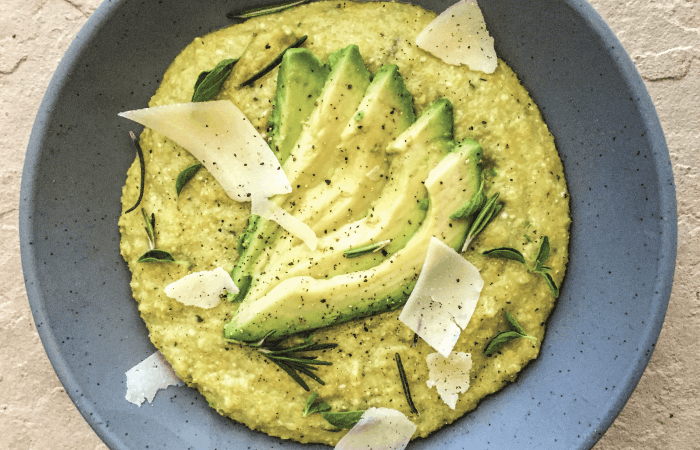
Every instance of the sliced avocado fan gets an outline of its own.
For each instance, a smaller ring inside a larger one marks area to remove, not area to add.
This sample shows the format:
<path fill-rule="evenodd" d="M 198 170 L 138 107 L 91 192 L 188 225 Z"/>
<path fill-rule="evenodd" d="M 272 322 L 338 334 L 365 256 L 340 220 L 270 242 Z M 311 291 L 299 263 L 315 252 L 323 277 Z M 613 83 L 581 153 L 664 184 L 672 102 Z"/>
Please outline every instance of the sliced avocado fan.
<path fill-rule="evenodd" d="M 288 83 L 288 78 L 279 81 L 274 105 L 289 111 L 273 113 L 273 117 L 279 118 L 280 122 L 272 124 L 273 129 L 288 130 L 303 124 L 300 135 L 281 164 L 296 194 L 311 188 L 321 181 L 314 168 L 325 163 L 331 164 L 340 158 L 336 150 L 339 140 L 337 129 L 348 122 L 359 104 L 370 81 L 370 76 L 355 44 L 332 53 L 331 58 L 331 71 L 326 79 L 322 70 L 315 70 L 312 75 L 324 81 L 323 89 L 312 103 L 312 111 L 307 119 L 293 112 L 297 103 L 285 101 L 285 96 L 306 103 L 313 94 L 315 82 L 307 85 Z M 239 259 L 232 273 L 233 280 L 241 291 L 232 300 L 239 301 L 245 297 L 251 282 L 252 270 L 262 251 L 282 234 L 282 229 L 274 222 L 254 217 L 249 222 L 248 228 L 239 241 Z M 288 68 L 289 64 L 308 64 L 312 67 L 318 67 L 313 57 L 305 59 L 299 58 L 283 58 L 278 76 L 291 76 L 295 70 Z M 279 140 L 280 136 L 275 132 L 273 136 L 273 148 L 287 148 L 292 139 Z M 288 209 L 287 195 L 278 195 L 271 200 Z M 300 88 L 299 94 L 284 92 L 295 87 Z M 296 125 L 288 124 L 289 121 L 299 121 Z"/>
<path fill-rule="evenodd" d="M 302 245 L 295 245 L 288 240 L 277 240 L 266 253 L 265 266 L 259 268 L 255 283 L 246 302 L 261 297 L 280 281 L 297 276 L 309 276 L 320 279 L 371 268 L 405 246 L 422 224 L 427 213 L 420 200 L 428 198 L 424 182 L 430 172 L 446 154 L 453 150 L 455 144 L 452 137 L 453 116 L 451 103 L 442 98 L 429 107 L 416 122 L 389 144 L 383 153 L 385 158 L 391 158 L 391 163 L 386 173 L 387 180 L 361 218 L 320 235 L 318 248 L 314 252 Z M 357 258 L 347 258 L 343 252 L 350 249 L 387 240 L 391 241 L 380 252 L 369 252 Z"/>
<path fill-rule="evenodd" d="M 289 83 L 280 74 L 271 125 L 274 149 L 286 146 L 291 150 L 283 165 L 294 191 L 272 200 L 310 226 L 319 238 L 319 246 L 314 252 L 273 223 L 253 216 L 241 243 L 241 255 L 232 276 L 241 291 L 235 300 L 242 302 L 231 321 L 225 325 L 224 334 L 227 339 L 252 341 L 273 333 L 275 339 L 398 308 L 405 303 L 420 272 L 430 238 L 435 235 L 456 250 L 463 244 L 468 225 L 468 218 L 450 219 L 450 215 L 478 192 L 481 181 L 481 147 L 470 138 L 458 146 L 454 141 L 452 104 L 442 98 L 426 109 L 416 122 L 411 98 L 395 65 L 385 65 L 374 77 L 371 83 L 356 45 L 332 53 L 329 59 L 331 71 L 306 120 L 303 113 L 296 114 L 284 100 L 309 96 L 302 83 Z M 356 258 L 347 258 L 344 251 L 380 242 L 384 244 L 382 251 L 365 253 Z M 296 143 L 289 145 L 294 133 L 277 133 L 273 130 L 300 129 Z M 275 140 L 287 135 L 287 142 Z"/>
<path fill-rule="evenodd" d="M 293 48 L 285 52 L 278 73 L 276 95 L 273 101 L 273 109 L 269 123 L 270 147 L 280 162 L 284 164 L 289 156 L 302 131 L 304 122 L 308 119 L 315 106 L 329 73 L 329 67 L 322 64 L 320 60 L 307 49 Z M 251 215 L 246 229 L 238 241 L 239 262 L 234 271 L 234 279 L 241 292 L 241 299 L 245 294 L 249 282 L 247 266 L 255 259 L 266 243 L 265 236 L 270 237 L 279 231 L 279 225 L 255 215 Z"/>
<path fill-rule="evenodd" d="M 412 97 L 406 88 L 396 65 L 385 65 L 376 74 L 352 117 L 344 128 L 340 128 L 340 139 L 336 152 L 340 157 L 323 178 L 323 182 L 306 191 L 297 190 L 290 193 L 290 200 L 294 207 L 295 215 L 314 230 L 317 235 L 322 235 L 339 226 L 363 216 L 381 184 L 373 181 L 366 174 L 376 167 L 386 171 L 387 161 L 384 148 L 415 121 L 412 102 Z"/>
<path fill-rule="evenodd" d="M 242 304 L 231 321 L 224 326 L 224 337 L 239 341 L 250 341 L 262 338 L 272 332 L 275 339 L 395 309 L 403 305 L 414 287 L 422 266 L 431 237 L 436 236 L 452 248 L 458 249 L 464 240 L 467 224 L 464 219 L 452 220 L 448 215 L 462 204 L 463 194 L 472 195 L 478 190 L 472 182 L 475 174 L 480 176 L 480 170 L 474 154 L 470 157 L 468 149 L 459 147 L 444 157 L 430 173 L 425 182 L 430 202 L 426 217 L 419 230 L 402 249 L 372 268 L 333 277 L 329 279 L 318 279 L 308 276 L 298 276 L 282 281 L 260 298 Z"/>

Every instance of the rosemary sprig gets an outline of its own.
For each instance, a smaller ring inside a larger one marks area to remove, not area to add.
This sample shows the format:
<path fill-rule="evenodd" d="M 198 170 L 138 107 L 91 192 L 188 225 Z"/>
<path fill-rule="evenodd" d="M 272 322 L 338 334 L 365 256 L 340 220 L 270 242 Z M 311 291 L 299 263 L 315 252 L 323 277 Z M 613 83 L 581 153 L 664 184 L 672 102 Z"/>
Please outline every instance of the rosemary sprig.
<path fill-rule="evenodd" d="M 196 174 L 203 165 L 200 163 L 196 163 L 182 170 L 179 174 L 176 180 L 176 193 L 178 197 L 184 187 Z"/>
<path fill-rule="evenodd" d="M 138 139 L 135 134 L 131 131 L 129 131 L 130 136 L 136 148 L 138 157 L 139 158 L 141 179 L 140 182 L 140 187 L 139 196 L 135 204 L 125 212 L 125 214 L 130 212 L 136 209 L 139 205 L 143 197 L 145 184 L 145 164 L 143 152 L 139 143 Z"/>
<path fill-rule="evenodd" d="M 273 4 L 241 11 L 233 11 L 226 14 L 227 18 L 234 20 L 243 20 L 268 14 L 276 13 L 292 7 L 306 3 L 311 0 L 295 0 L 289 2 Z"/>
<path fill-rule="evenodd" d="M 510 325 L 511 330 L 501 332 L 495 337 L 491 341 L 483 353 L 488 356 L 498 351 L 507 343 L 515 339 L 526 338 L 536 342 L 536 338 L 527 334 L 512 315 L 508 312 L 506 312 L 506 318 Z"/>
<path fill-rule="evenodd" d="M 304 353 L 336 348 L 337 344 L 332 343 L 324 344 L 319 344 L 314 342 L 311 337 L 306 338 L 302 344 L 290 347 L 281 347 L 282 340 L 272 340 L 273 330 L 257 341 L 251 342 L 241 342 L 244 344 L 255 349 L 285 372 L 306 391 L 310 390 L 306 382 L 302 379 L 300 374 L 305 375 L 322 385 L 326 384 L 313 371 L 317 370 L 317 365 L 332 365 L 332 363 L 327 361 L 318 360 L 316 356 L 306 356 L 300 353 Z"/>
<path fill-rule="evenodd" d="M 365 254 L 378 251 L 382 249 L 391 243 L 391 239 L 387 239 L 376 243 L 369 244 L 362 246 L 346 250 L 343 252 L 346 258 L 353 258 L 365 255 Z"/>
<path fill-rule="evenodd" d="M 544 279 L 554 297 L 558 298 L 560 292 L 550 273 L 552 267 L 545 265 L 546 260 L 550 257 L 551 248 L 548 236 L 544 236 L 541 242 L 533 267 L 528 266 L 526 261 L 521 252 L 516 249 L 507 247 L 502 247 L 491 249 L 481 253 L 486 256 L 502 258 L 516 261 L 524 265 L 531 273 L 540 274 Z"/>
<path fill-rule="evenodd" d="M 242 83 L 238 86 L 239 89 L 251 85 L 256 81 L 274 69 L 278 65 L 280 64 L 286 51 L 292 48 L 297 48 L 301 46 L 307 39 L 309 35 L 304 35 L 285 49 L 274 59 L 267 65 L 262 69 L 247 80 Z"/>
<path fill-rule="evenodd" d="M 488 199 L 471 225 L 467 234 L 465 242 L 462 247 L 461 251 L 464 252 L 472 241 L 501 210 L 503 208 L 503 204 L 498 202 L 499 193 L 497 192 Z"/>
<path fill-rule="evenodd" d="M 412 413 L 419 415 L 419 413 L 413 402 L 412 395 L 411 397 L 410 389 L 404 368 L 399 353 L 395 353 L 395 360 L 397 364 L 398 369 L 405 397 Z"/>

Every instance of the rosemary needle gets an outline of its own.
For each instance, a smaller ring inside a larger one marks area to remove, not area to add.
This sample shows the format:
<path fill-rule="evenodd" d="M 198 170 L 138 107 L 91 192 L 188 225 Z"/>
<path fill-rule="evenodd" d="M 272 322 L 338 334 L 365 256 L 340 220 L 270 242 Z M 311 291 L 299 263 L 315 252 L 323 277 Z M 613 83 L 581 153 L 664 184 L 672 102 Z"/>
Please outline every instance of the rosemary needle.
<path fill-rule="evenodd" d="M 255 17 L 273 13 L 279 12 L 304 3 L 306 3 L 310 0 L 294 0 L 296 1 L 287 2 L 280 4 L 276 4 L 240 11 L 234 11 L 227 13 L 227 17 L 232 20 L 244 20 Z"/>
<path fill-rule="evenodd" d="M 145 165 L 143 152 L 137 138 L 133 132 L 129 131 L 130 136 L 137 150 L 138 157 L 139 157 L 141 177 L 140 190 L 139 196 L 137 201 L 135 205 L 126 211 L 125 210 L 125 214 L 130 212 L 136 209 L 140 203 L 143 197 L 144 192 L 145 180 Z"/>
<path fill-rule="evenodd" d="M 412 413 L 419 415 L 419 413 L 413 402 L 408 382 L 402 362 L 399 353 L 395 353 L 395 358 L 397 365 L 404 393 L 405 396 Z"/>
<path fill-rule="evenodd" d="M 274 59 L 271 62 L 258 72 L 242 83 L 238 87 L 239 89 L 251 85 L 256 81 L 274 69 L 278 65 L 280 64 L 286 51 L 292 48 L 297 48 L 304 44 L 308 37 L 306 34 L 286 48 Z"/>

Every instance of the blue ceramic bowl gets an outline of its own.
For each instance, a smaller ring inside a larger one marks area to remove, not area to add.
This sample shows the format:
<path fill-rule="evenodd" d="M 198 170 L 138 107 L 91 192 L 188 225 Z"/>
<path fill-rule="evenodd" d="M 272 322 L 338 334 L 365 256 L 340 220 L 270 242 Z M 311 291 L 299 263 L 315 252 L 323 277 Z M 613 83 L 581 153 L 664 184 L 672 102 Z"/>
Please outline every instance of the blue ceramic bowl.
<path fill-rule="evenodd" d="M 412 443 L 409 448 L 548 449 L 590 449 L 603 434 L 631 395 L 651 355 L 665 315 L 673 278 L 677 234 L 675 192 L 668 150 L 654 107 L 638 73 L 620 43 L 591 6 L 581 0 L 479 0 L 499 55 L 512 66 L 540 107 L 558 145 L 568 178 L 573 220 L 568 273 L 539 356 L 513 384 L 483 402 L 474 412 L 428 437 Z M 172 59 L 192 38 L 229 24 L 225 16 L 230 9 L 253 5 L 257 0 L 233 2 L 190 0 L 154 2 L 119 0 L 105 2 L 84 26 L 54 75 L 37 116 L 26 157 L 21 189 L 20 220 L 22 261 L 31 308 L 45 349 L 69 395 L 95 431 L 113 449 L 151 449 L 298 448 L 303 446 L 257 433 L 218 415 L 196 391 L 183 386 L 158 393 L 154 403 L 137 407 L 125 401 L 125 371 L 154 351 L 130 293 L 128 269 L 119 254 L 117 224 L 124 173 L 134 157 L 125 122 L 116 113 L 147 103 Z M 453 0 L 416 2 L 439 13 Z"/>

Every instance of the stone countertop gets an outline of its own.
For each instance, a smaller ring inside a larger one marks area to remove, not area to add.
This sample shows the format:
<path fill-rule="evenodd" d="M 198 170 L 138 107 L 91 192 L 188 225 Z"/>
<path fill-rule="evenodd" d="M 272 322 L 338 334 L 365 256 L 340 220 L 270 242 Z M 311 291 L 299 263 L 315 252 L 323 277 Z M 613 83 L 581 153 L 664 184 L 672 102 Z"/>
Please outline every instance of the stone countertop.
<path fill-rule="evenodd" d="M 616 33 L 636 64 L 656 106 L 667 140 L 675 177 L 678 200 L 678 253 L 675 281 L 665 322 L 653 356 L 633 395 L 612 426 L 596 446 L 595 450 L 640 449 L 696 449 L 700 440 L 700 361 L 698 348 L 700 324 L 700 209 L 700 183 L 698 177 L 700 154 L 700 0 L 590 0 L 593 5 Z M 58 380 L 41 344 L 31 316 L 21 270 L 18 231 L 18 210 L 21 172 L 32 124 L 49 81 L 62 56 L 81 27 L 99 4 L 99 0 L 3 0 L 0 5 L 0 153 L 6 159 L 0 170 L 0 241 L 4 244 L 0 253 L 0 423 L 0 448 L 16 450 L 35 449 L 107 449 L 78 412 Z"/>

